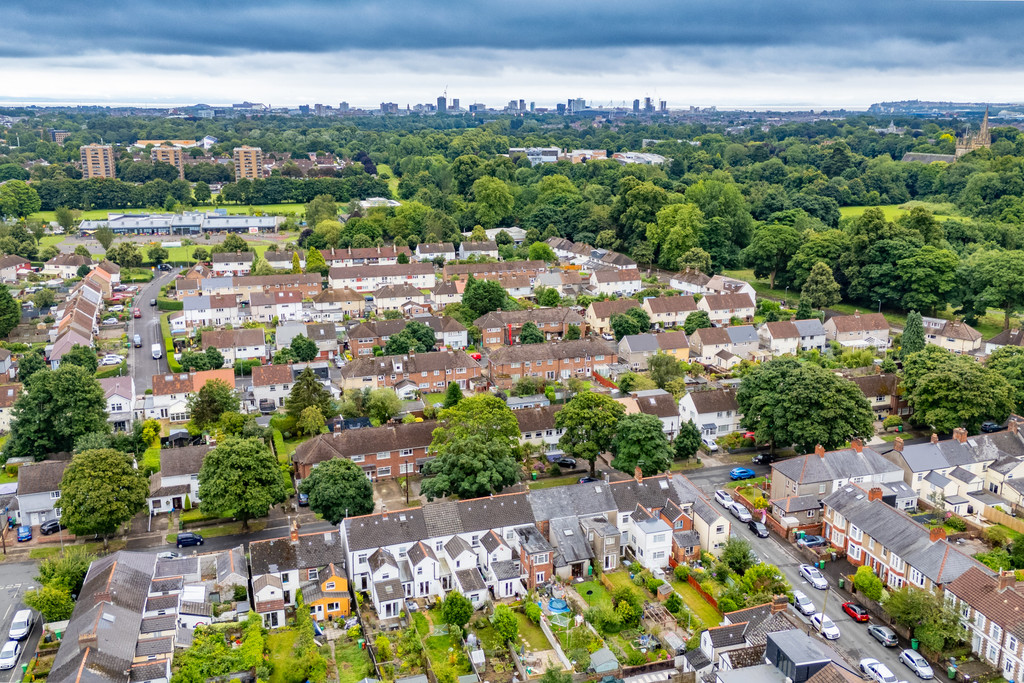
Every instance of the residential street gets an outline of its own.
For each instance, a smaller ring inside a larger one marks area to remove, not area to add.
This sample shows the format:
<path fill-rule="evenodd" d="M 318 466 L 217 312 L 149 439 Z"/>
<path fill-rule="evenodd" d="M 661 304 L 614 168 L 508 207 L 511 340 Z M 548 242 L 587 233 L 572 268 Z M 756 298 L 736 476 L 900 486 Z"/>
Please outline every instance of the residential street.
<path fill-rule="evenodd" d="M 153 280 L 142 287 L 135 298 L 134 305 L 138 307 L 142 315 L 139 319 L 131 318 L 128 330 L 128 339 L 130 344 L 135 334 L 142 335 L 142 348 L 131 347 L 128 362 L 128 372 L 134 377 L 136 393 L 141 396 L 148 389 L 152 389 L 152 376 L 169 371 L 165 356 L 158 360 L 152 358 L 151 347 L 154 343 L 163 343 L 160 327 L 160 310 L 155 306 L 149 306 L 150 300 L 157 297 L 161 286 L 165 284 L 173 278 L 177 269 L 171 272 L 157 271 Z"/>
<path fill-rule="evenodd" d="M 22 598 L 24 592 L 35 585 L 35 577 L 38 567 L 36 562 L 3 563 L 0 582 L 0 635 L 5 643 L 15 612 L 25 608 Z M 0 672 L 0 683 L 11 683 L 22 679 L 21 664 L 29 661 L 32 655 L 31 646 L 22 652 L 18 663 L 13 669 Z M 37 641 L 41 632 L 40 621 L 37 617 L 29 637 L 22 641 L 26 646 Z"/>

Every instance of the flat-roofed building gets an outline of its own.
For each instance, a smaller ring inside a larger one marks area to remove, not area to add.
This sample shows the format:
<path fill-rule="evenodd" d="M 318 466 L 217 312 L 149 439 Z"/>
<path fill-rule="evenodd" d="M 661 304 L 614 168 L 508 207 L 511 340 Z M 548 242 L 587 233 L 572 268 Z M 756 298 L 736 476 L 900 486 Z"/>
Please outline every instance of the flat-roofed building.
<path fill-rule="evenodd" d="M 116 169 L 112 146 L 108 145 L 91 144 L 80 147 L 80 154 L 83 178 L 116 178 Z"/>
<path fill-rule="evenodd" d="M 233 148 L 233 158 L 235 170 L 235 177 L 236 181 L 242 179 L 258 179 L 263 177 L 263 157 L 261 148 L 246 146 Z"/>
<path fill-rule="evenodd" d="M 155 147 L 151 151 L 151 160 L 155 162 L 161 162 L 169 164 L 175 167 L 179 173 L 179 178 L 184 179 L 184 166 L 182 149 L 178 147 L 160 145 Z"/>

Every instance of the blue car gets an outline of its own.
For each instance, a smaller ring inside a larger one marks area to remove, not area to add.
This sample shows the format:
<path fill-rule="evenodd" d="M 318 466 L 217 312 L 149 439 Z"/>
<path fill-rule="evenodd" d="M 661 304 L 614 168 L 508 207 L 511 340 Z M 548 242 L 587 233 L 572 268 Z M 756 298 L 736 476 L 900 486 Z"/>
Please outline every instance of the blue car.
<path fill-rule="evenodd" d="M 755 472 L 748 468 L 738 467 L 730 470 L 730 478 L 735 481 L 753 478 L 756 476 Z"/>
<path fill-rule="evenodd" d="M 18 526 L 17 535 L 17 541 L 20 542 L 27 541 L 31 540 L 33 536 L 31 527 L 26 525 Z"/>

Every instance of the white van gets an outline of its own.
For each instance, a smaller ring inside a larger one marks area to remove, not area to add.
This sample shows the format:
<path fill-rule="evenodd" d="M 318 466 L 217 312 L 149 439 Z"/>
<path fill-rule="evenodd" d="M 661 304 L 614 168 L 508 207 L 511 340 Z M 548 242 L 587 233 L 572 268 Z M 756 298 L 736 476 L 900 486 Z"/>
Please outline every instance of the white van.
<path fill-rule="evenodd" d="M 160 359 L 162 356 L 162 346 L 158 343 L 152 345 L 151 350 L 153 359 Z"/>

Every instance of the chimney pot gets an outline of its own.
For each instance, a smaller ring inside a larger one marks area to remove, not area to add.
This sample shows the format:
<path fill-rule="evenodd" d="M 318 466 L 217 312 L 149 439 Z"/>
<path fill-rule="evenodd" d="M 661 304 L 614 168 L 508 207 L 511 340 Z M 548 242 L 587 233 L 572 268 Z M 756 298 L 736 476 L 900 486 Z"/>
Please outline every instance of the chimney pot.
<path fill-rule="evenodd" d="M 770 610 L 772 614 L 783 612 L 787 610 L 789 602 L 787 596 L 783 594 L 774 596 Z"/>
<path fill-rule="evenodd" d="M 877 487 L 872 487 L 868 492 L 868 500 L 870 501 L 881 500 L 883 496 L 883 492 L 881 488 Z"/>
<path fill-rule="evenodd" d="M 946 532 L 944 528 L 940 526 L 941 527 L 935 527 L 931 529 L 929 534 L 930 542 L 935 542 L 946 538 Z"/>
<path fill-rule="evenodd" d="M 815 447 L 815 454 L 819 456 L 820 458 L 824 458 L 825 452 L 823 445 L 819 444 L 818 443 Z"/>
<path fill-rule="evenodd" d="M 290 527 L 290 541 L 293 543 L 298 543 L 299 538 L 297 521 L 293 520 L 292 519 Z"/>
<path fill-rule="evenodd" d="M 966 443 L 967 439 L 967 431 L 964 427 L 960 427 L 953 430 L 953 438 L 962 443 Z"/>
<path fill-rule="evenodd" d="M 1002 591 L 1016 583 L 1016 575 L 1014 571 L 1010 570 L 1002 570 L 997 577 L 997 590 Z"/>
<path fill-rule="evenodd" d="M 904 440 L 900 437 L 896 437 L 893 443 L 894 445 L 893 447 L 896 452 L 902 452 L 904 448 Z"/>
<path fill-rule="evenodd" d="M 937 434 L 933 432 L 930 438 L 930 442 L 933 444 L 937 444 L 939 440 L 939 438 Z"/>
<path fill-rule="evenodd" d="M 634 471 L 634 479 L 639 483 L 643 483 L 643 477 L 642 470 L 638 465 Z"/>

